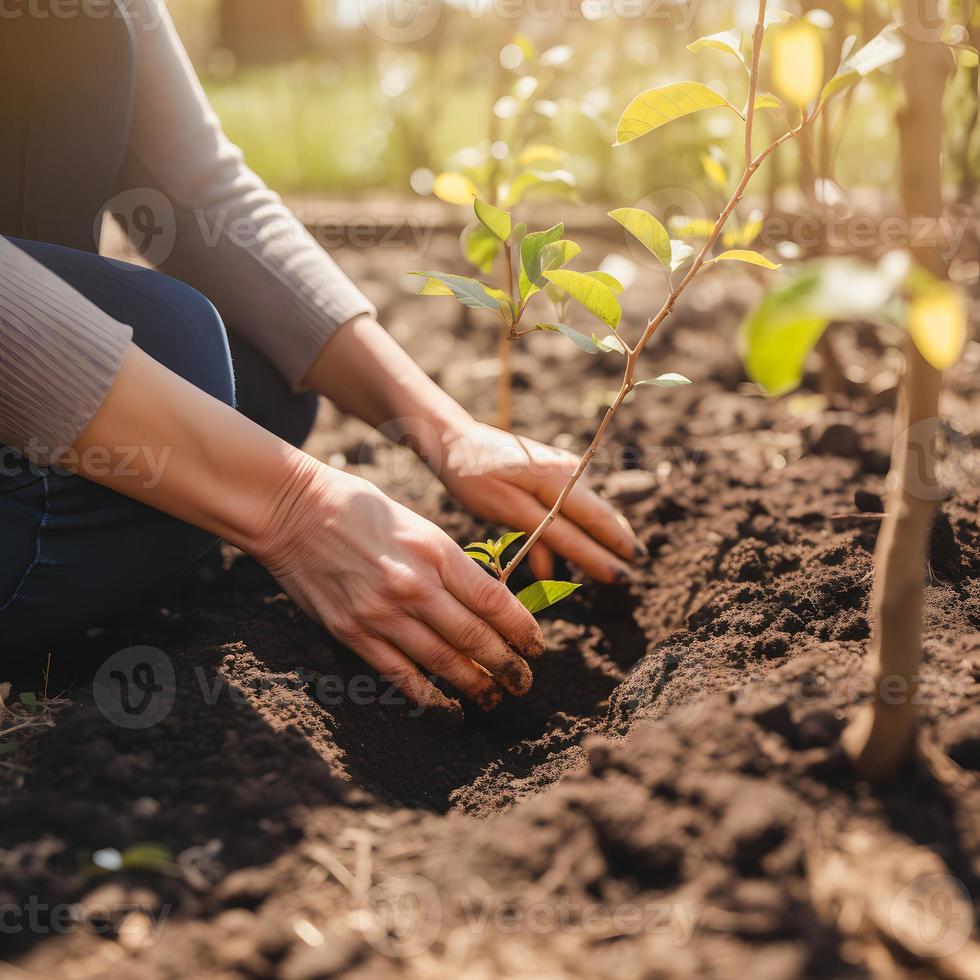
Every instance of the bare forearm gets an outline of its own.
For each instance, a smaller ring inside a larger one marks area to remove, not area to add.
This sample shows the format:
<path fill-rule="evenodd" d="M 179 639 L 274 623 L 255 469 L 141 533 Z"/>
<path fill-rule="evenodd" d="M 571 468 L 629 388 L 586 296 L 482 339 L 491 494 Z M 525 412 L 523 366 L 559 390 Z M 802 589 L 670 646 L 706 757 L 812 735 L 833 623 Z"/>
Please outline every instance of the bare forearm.
<path fill-rule="evenodd" d="M 61 464 L 87 478 L 211 532 L 249 552 L 282 510 L 288 496 L 297 492 L 308 469 L 319 464 L 216 399 L 208 395 L 131 345 L 105 401 L 74 444 L 72 453 Z"/>
<path fill-rule="evenodd" d="M 424 456 L 438 451 L 437 442 L 472 423 L 472 418 L 453 398 L 436 385 L 386 331 L 370 316 L 360 316 L 341 327 L 326 345 L 306 376 L 305 384 L 331 399 L 342 410 L 356 416 L 395 439 L 407 437 Z"/>

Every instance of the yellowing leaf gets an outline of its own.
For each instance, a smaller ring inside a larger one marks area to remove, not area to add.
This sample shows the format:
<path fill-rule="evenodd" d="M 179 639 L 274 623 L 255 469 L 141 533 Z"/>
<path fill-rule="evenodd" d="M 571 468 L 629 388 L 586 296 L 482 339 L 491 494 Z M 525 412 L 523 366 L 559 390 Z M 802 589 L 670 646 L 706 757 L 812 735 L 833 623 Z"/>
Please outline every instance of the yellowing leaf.
<path fill-rule="evenodd" d="M 783 109 L 783 104 L 779 98 L 772 94 L 766 93 L 760 93 L 756 99 L 755 107 L 757 111 L 765 109 L 775 110 L 779 110 Z"/>
<path fill-rule="evenodd" d="M 727 251 L 709 260 L 705 264 L 706 266 L 723 261 L 739 261 L 754 265 L 771 270 L 778 270 L 782 265 L 776 264 L 760 254 L 750 250 L 736 249 Z"/>
<path fill-rule="evenodd" d="M 728 176 L 724 166 L 716 157 L 710 154 L 702 154 L 701 161 L 704 171 L 710 182 L 720 189 L 726 189 L 728 181 Z"/>
<path fill-rule="evenodd" d="M 671 264 L 671 246 L 669 233 L 655 217 L 647 212 L 636 208 L 621 208 L 608 213 L 612 218 L 620 224 L 647 248 L 661 263 L 668 270 Z"/>
<path fill-rule="evenodd" d="M 806 21 L 800 20 L 782 27 L 774 33 L 772 49 L 772 75 L 775 88 L 788 102 L 799 107 L 806 106 L 819 95 L 824 83 L 824 51 L 822 38 L 818 29 Z"/>
<path fill-rule="evenodd" d="M 625 110 L 617 126 L 616 145 L 622 145 L 674 120 L 705 109 L 725 106 L 737 112 L 731 104 L 714 90 L 699 82 L 679 82 L 646 91 L 635 97 Z"/>
<path fill-rule="evenodd" d="M 699 38 L 687 46 L 689 51 L 696 53 L 705 48 L 710 48 L 723 51 L 727 53 L 732 54 L 744 63 L 744 58 L 741 51 L 742 33 L 737 27 L 730 30 Z"/>
<path fill-rule="evenodd" d="M 560 150 L 553 146 L 545 144 L 532 144 L 523 150 L 518 158 L 520 165 L 525 166 L 542 163 L 551 163 L 560 164 L 563 158 Z"/>
<path fill-rule="evenodd" d="M 427 296 L 453 296 L 454 294 L 452 289 L 435 279 L 428 279 L 423 285 L 418 295 Z"/>
<path fill-rule="evenodd" d="M 964 348 L 967 337 L 967 323 L 965 310 L 962 302 L 954 287 L 947 285 L 940 285 L 933 289 L 915 296 L 911 302 L 908 315 L 908 329 L 916 346 L 928 362 L 936 369 L 942 371 L 948 369 L 957 362 Z"/>
<path fill-rule="evenodd" d="M 622 315 L 621 307 L 617 298 L 609 287 L 588 275 L 570 270 L 544 271 L 544 277 L 565 291 L 599 319 L 613 329 L 617 327 Z"/>
<path fill-rule="evenodd" d="M 684 238 L 706 238 L 710 236 L 714 230 L 715 223 L 707 219 L 685 218 L 680 218 L 675 222 L 671 222 L 671 226 L 677 235 Z"/>
<path fill-rule="evenodd" d="M 610 274 L 602 271 L 591 271 L 588 275 L 607 285 L 617 296 L 621 294 L 625 291 L 625 287 L 620 281 Z"/>
<path fill-rule="evenodd" d="M 443 172 L 436 177 L 433 184 L 433 193 L 442 200 L 452 204 L 470 206 L 479 192 L 475 184 L 467 175 L 455 172 Z"/>
<path fill-rule="evenodd" d="M 473 205 L 476 216 L 486 228 L 503 242 L 510 236 L 512 226 L 511 215 L 507 212 L 477 198 L 473 199 Z"/>

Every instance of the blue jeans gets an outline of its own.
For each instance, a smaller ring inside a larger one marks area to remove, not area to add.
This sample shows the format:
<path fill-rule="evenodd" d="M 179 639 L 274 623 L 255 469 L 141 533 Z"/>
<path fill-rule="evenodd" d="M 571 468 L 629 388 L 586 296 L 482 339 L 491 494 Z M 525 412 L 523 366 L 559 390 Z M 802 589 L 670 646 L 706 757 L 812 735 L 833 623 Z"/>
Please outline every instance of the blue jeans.
<path fill-rule="evenodd" d="M 98 623 L 169 581 L 211 548 L 216 540 L 209 534 L 87 480 L 55 469 L 39 469 L 10 447 L 0 446 L 0 653 L 6 657 L 47 645 L 57 637 Z M 277 371 L 249 346 L 234 341 L 231 349 L 220 317 L 210 302 L 190 286 L 162 274 L 69 248 L 10 239 L 115 319 L 132 326 L 136 346 L 199 388 L 230 405 L 236 404 L 236 373 L 239 409 L 264 427 L 299 446 L 313 427 L 318 402 L 314 394 L 294 395 Z"/>

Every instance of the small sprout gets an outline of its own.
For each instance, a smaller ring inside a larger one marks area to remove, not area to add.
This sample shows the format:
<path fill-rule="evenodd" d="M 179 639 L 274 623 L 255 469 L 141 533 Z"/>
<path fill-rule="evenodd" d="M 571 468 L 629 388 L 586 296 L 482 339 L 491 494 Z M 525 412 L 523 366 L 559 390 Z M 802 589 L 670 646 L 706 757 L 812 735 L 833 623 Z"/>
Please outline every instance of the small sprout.
<path fill-rule="evenodd" d="M 37 695 L 33 692 L 22 692 L 19 696 L 20 703 L 24 706 L 30 708 L 35 708 L 37 705 Z"/>
<path fill-rule="evenodd" d="M 517 593 L 516 598 L 533 614 L 542 610 L 562 600 L 580 587 L 578 584 L 546 580 L 537 582 Z M 472 542 L 464 547 L 465 554 L 489 568 L 499 578 L 503 578 L 505 569 L 502 557 L 507 548 L 525 536 L 524 532 L 508 532 L 496 540 L 488 539 L 484 542 Z"/>

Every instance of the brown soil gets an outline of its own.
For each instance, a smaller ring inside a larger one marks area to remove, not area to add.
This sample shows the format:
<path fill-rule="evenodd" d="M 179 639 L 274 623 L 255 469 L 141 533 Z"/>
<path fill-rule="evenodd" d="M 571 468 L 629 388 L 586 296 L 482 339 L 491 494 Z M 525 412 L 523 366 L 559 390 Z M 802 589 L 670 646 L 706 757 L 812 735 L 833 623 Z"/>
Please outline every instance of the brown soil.
<path fill-rule="evenodd" d="M 934 751 L 879 790 L 853 780 L 837 736 L 866 692 L 867 603 L 889 445 L 889 397 L 857 392 L 817 412 L 811 400 L 765 401 L 744 384 L 733 341 L 739 315 L 760 288 L 746 273 L 717 273 L 691 291 L 648 356 L 650 365 L 691 375 L 692 387 L 636 397 L 623 409 L 593 480 L 624 509 L 652 552 L 635 585 L 621 591 L 588 585 L 543 618 L 548 651 L 535 666 L 534 689 L 488 716 L 469 710 L 461 728 L 363 692 L 364 666 L 301 615 L 254 562 L 229 553 L 193 568 L 163 597 L 56 650 L 50 691 L 65 689 L 69 703 L 31 744 L 29 771 L 4 770 L 0 906 L 19 909 L 42 902 L 34 928 L 0 929 L 8 961 L 28 975 L 137 977 L 504 976 L 745 977 L 980 976 L 970 932 L 980 894 L 980 537 L 977 517 L 980 446 L 975 435 L 958 443 L 930 558 L 922 710 L 926 747 L 945 749 L 957 765 L 943 765 Z M 394 285 L 394 273 L 423 264 L 417 256 L 377 250 L 340 256 L 373 291 L 392 330 L 439 381 L 484 417 L 492 418 L 494 334 L 444 300 L 413 299 Z M 614 360 L 588 359 L 562 338 L 551 334 L 516 350 L 516 417 L 525 433 L 574 448 L 584 445 L 617 374 Z M 364 474 L 436 519 L 459 541 L 497 529 L 477 526 L 372 433 L 324 408 L 311 449 Z M 107 654 L 138 644 L 159 648 L 176 668 L 176 696 L 165 720 L 134 731 L 108 721 L 93 699 L 92 675 Z M 951 379 L 948 411 L 971 433 L 980 429 L 980 406 L 971 401 L 980 350 L 975 343 Z M 149 868 L 94 869 L 94 851 L 161 844 L 169 855 Z M 840 336 L 857 364 L 871 367 L 883 357 L 870 330 L 847 330 Z M 627 318 L 634 326 L 659 295 L 654 276 L 628 294 Z M 431 245 L 423 265 L 449 267 L 453 241 L 445 235 Z M 58 930 L 48 923 L 60 903 L 73 903 L 79 920 Z M 13 677 L 20 690 L 38 688 L 38 664 Z"/>

